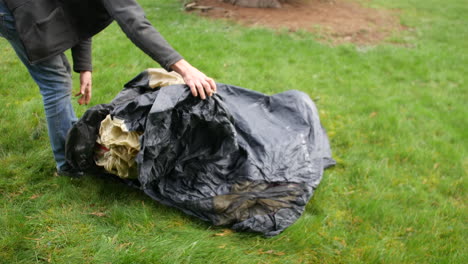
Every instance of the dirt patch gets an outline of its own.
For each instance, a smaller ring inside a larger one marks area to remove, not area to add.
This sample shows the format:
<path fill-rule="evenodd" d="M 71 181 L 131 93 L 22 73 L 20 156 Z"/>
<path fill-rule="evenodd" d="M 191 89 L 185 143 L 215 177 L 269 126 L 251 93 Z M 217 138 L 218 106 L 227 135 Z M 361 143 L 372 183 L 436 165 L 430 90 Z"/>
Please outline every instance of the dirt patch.
<path fill-rule="evenodd" d="M 380 43 L 387 37 L 394 32 L 406 29 L 400 24 L 395 12 L 387 10 L 376 9 L 365 7 L 355 1 L 349 0 L 297 0 L 290 4 L 284 3 L 280 9 L 272 8 L 252 8 L 240 7 L 225 3 L 220 0 L 198 0 L 196 5 L 214 7 L 208 10 L 198 11 L 200 15 L 217 19 L 226 19 L 236 21 L 249 26 L 264 26 L 277 29 L 287 29 L 291 31 L 304 30 L 318 34 L 325 41 L 334 44 L 339 44 L 347 42 L 355 43 L 361 45 Z"/>

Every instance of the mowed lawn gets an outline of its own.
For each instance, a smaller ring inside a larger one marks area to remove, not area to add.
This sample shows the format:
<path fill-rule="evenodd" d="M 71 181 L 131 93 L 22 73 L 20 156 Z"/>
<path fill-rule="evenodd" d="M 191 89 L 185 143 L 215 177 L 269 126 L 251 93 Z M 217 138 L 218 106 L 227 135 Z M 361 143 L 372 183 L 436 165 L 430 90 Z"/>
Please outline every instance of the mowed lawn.
<path fill-rule="evenodd" d="M 259 28 L 247 28 L 227 22 L 208 20 L 182 11 L 178 0 L 140 0 L 148 17 L 168 40 L 189 61 L 220 82 L 232 84 L 269 94 L 295 89 L 307 92 L 318 105 L 323 126 L 327 129 L 337 166 L 326 171 L 322 182 L 299 220 L 279 236 L 267 239 L 257 234 L 232 232 L 222 227 L 216 227 L 153 201 L 139 191 L 122 184 L 89 175 L 77 180 L 54 176 L 54 163 L 49 145 L 41 99 L 37 88 L 5 40 L 0 41 L 0 263 L 346 263 L 468 263 L 467 197 L 468 145 L 467 103 L 468 99 L 468 3 L 464 0 L 425 0 L 363 1 L 369 6 L 399 10 L 402 23 L 410 29 L 392 36 L 384 44 L 362 47 L 349 44 L 333 47 L 316 41 L 314 35 L 303 32 L 290 33 Z M 94 39 L 94 76 L 92 105 L 109 102 L 121 89 L 123 84 L 145 69 L 159 66 L 134 46 L 114 23 Z M 76 112 L 80 117 L 88 107 L 77 105 L 74 99 Z M 78 83 L 75 75 L 75 91 Z"/>

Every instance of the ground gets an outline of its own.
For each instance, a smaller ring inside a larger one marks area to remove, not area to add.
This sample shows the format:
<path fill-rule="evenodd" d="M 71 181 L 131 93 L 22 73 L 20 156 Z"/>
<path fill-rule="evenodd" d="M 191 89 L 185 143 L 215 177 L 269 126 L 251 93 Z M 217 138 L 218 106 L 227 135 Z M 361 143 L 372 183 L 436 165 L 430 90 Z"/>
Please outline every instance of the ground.
<path fill-rule="evenodd" d="M 199 11 L 200 15 L 218 19 L 225 19 L 237 21 L 245 25 L 254 26 L 264 26 L 279 29 L 286 29 L 292 31 L 304 30 L 318 34 L 322 40 L 333 44 L 337 44 L 349 42 L 361 45 L 366 44 L 376 44 L 382 42 L 394 32 L 404 30 L 405 27 L 401 25 L 395 11 L 381 9 L 377 9 L 366 7 L 356 1 L 342 0 L 310 0 L 294 1 L 288 4 L 284 3 L 282 7 L 278 9 L 272 8 L 250 8 L 240 7 L 225 3 L 220 0 L 198 0 L 196 4 L 200 6 L 213 7 L 211 9 Z"/>

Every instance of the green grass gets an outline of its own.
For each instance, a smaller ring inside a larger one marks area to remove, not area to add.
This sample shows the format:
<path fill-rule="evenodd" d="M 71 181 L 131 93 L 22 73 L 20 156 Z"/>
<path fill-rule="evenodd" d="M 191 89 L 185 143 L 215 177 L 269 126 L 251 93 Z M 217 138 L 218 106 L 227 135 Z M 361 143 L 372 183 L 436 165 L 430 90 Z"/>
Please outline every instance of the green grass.
<path fill-rule="evenodd" d="M 259 28 L 245 28 L 231 23 L 209 20 L 181 12 L 181 3 L 175 0 L 151 1 L 141 0 L 147 15 L 162 33 L 189 61 L 220 82 L 242 86 L 269 94 L 295 89 L 308 93 L 318 104 L 323 125 L 327 129 L 338 165 L 328 171 L 302 217 L 281 235 L 268 239 L 254 234 L 230 233 L 155 202 L 140 192 L 124 185 L 88 176 L 78 180 L 53 176 L 54 164 L 48 141 L 40 95 L 37 88 L 5 40 L 0 38 L 0 198 L 0 263 L 162 263 L 467 263 L 467 199 L 468 143 L 467 105 L 468 47 L 468 4 L 465 0 L 431 1 L 415 0 L 371 1 L 368 6 L 400 9 L 401 22 L 411 30 L 396 34 L 388 40 L 399 45 L 384 44 L 368 47 L 345 45 L 334 47 L 316 42 L 314 36 L 304 32 L 288 33 Z M 159 66 L 131 44 L 114 23 L 94 39 L 94 79 L 93 104 L 109 102 L 127 81 L 146 68 Z M 88 108 L 74 103 L 79 116 Z"/>

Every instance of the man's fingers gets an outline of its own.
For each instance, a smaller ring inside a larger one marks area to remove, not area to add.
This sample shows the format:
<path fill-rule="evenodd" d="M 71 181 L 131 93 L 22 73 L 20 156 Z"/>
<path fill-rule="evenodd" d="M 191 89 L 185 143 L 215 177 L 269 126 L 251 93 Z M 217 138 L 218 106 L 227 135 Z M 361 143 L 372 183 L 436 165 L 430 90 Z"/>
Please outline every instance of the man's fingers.
<path fill-rule="evenodd" d="M 191 81 L 189 81 L 185 83 L 189 86 L 189 87 L 193 96 L 196 97 L 198 96 L 197 90 L 193 82 Z"/>
<path fill-rule="evenodd" d="M 84 99 L 84 103 L 87 104 L 90 102 L 91 98 L 91 94 L 88 89 L 86 94 L 85 92 Z"/>
<path fill-rule="evenodd" d="M 90 89 L 87 89 L 88 85 L 89 86 L 91 85 L 88 83 L 82 83 L 80 86 L 80 91 L 74 95 L 77 96 L 84 95 L 87 91 L 88 93 Z"/>
<path fill-rule="evenodd" d="M 201 83 L 197 83 L 196 88 L 197 86 L 198 93 L 200 94 L 200 98 L 203 100 L 206 99 L 204 88 Z"/>
<path fill-rule="evenodd" d="M 80 96 L 82 96 L 78 99 L 78 103 L 81 105 L 86 104 L 86 105 L 90 102 L 91 98 L 91 84 L 89 83 L 83 83 L 80 88 L 80 90 L 76 95 L 75 93 L 75 97 Z"/>
<path fill-rule="evenodd" d="M 186 79 L 186 83 L 189 87 L 193 96 L 198 97 L 196 96 L 200 96 L 200 98 L 204 100 L 208 96 L 212 96 L 216 91 L 216 84 L 213 79 L 210 78 L 203 75 L 203 78 L 188 78 Z"/>
<path fill-rule="evenodd" d="M 209 78 L 206 78 L 207 83 L 209 84 L 210 88 L 213 92 L 214 93 L 216 93 L 217 89 L 216 83 L 215 83 L 213 79 L 208 77 Z"/>
<path fill-rule="evenodd" d="M 205 92 L 207 96 L 212 96 L 213 92 L 213 90 L 211 88 L 210 84 L 206 81 L 202 81 L 202 83 L 201 83 Z"/>

